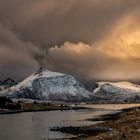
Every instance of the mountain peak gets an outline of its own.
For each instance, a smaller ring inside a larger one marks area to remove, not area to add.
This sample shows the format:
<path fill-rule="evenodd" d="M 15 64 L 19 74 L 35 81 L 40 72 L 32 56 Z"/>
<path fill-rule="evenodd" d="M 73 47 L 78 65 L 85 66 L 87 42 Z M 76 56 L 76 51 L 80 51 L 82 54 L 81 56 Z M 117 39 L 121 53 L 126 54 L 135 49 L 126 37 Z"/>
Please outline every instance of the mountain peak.
<path fill-rule="evenodd" d="M 42 72 L 49 71 L 47 69 L 43 67 L 39 67 L 37 71 L 36 70 L 36 74 L 41 74 Z"/>
<path fill-rule="evenodd" d="M 17 81 L 16 83 L 13 79 L 10 78 L 8 78 L 2 82 L 1 80 L 0 83 L 0 91 L 8 88 L 13 86 L 17 85 Z"/>
<path fill-rule="evenodd" d="M 1 83 L 4 85 L 16 85 L 17 84 L 12 78 L 8 78 Z"/>

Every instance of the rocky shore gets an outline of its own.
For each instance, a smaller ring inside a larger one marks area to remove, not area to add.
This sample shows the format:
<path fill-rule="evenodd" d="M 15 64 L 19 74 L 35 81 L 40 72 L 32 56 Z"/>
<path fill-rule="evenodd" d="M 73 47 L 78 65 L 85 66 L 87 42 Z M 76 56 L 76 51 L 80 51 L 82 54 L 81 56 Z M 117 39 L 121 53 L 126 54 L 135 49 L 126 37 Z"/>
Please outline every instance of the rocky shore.
<path fill-rule="evenodd" d="M 134 108 L 130 108 L 121 110 L 121 112 L 114 114 L 107 115 L 103 115 L 93 119 L 90 119 L 90 121 L 104 121 L 101 123 L 99 123 L 95 125 L 89 126 L 75 127 L 69 126 L 71 127 L 60 127 L 52 128 L 51 131 L 60 131 L 60 132 L 73 134 L 77 136 L 76 138 L 72 138 L 70 139 L 79 140 L 139 140 L 140 138 L 140 107 L 132 107 Z"/>

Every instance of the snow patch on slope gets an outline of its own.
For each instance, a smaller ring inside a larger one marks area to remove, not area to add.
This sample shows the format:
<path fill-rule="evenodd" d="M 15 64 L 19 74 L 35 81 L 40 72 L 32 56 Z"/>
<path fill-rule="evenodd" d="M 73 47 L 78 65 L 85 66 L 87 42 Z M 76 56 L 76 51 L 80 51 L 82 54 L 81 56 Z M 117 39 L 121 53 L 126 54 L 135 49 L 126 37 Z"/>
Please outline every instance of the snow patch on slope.
<path fill-rule="evenodd" d="M 98 88 L 97 88 L 92 92 L 94 93 L 98 92 L 101 88 L 103 85 L 108 84 L 116 87 L 125 89 L 132 90 L 136 92 L 140 92 L 140 86 L 136 84 L 131 83 L 126 81 L 122 82 L 97 82 L 98 86 Z"/>
<path fill-rule="evenodd" d="M 95 103 L 140 103 L 140 86 L 129 82 L 115 82 L 117 83 L 109 82 L 98 82 L 97 85 L 98 83 L 98 88 L 96 88 L 93 92 L 94 98 L 96 95 L 97 100 L 95 100 L 93 99 Z"/>

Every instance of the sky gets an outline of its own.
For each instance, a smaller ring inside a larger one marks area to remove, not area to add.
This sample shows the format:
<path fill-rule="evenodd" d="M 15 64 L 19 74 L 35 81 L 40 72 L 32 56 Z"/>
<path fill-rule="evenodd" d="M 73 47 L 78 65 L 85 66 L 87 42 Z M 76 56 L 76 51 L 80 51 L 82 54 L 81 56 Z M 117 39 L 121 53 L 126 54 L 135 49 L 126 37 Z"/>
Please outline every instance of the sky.
<path fill-rule="evenodd" d="M 66 0 L 0 0 L 0 79 L 4 79 L 7 77 L 11 77 L 19 81 L 33 73 L 39 66 L 43 66 L 50 70 L 71 74 L 84 81 L 89 80 L 140 80 L 140 0 Z"/>

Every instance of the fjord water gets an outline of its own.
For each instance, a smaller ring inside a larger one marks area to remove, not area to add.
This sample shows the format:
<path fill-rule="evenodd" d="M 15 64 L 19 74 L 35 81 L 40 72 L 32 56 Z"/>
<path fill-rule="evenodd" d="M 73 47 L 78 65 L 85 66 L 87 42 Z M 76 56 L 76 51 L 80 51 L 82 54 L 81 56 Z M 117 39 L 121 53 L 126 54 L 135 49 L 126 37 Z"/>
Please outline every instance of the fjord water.
<path fill-rule="evenodd" d="M 71 135 L 54 132 L 49 131 L 50 127 L 65 126 L 82 126 L 94 124 L 96 122 L 85 121 L 85 119 L 93 118 L 94 117 L 98 115 L 106 114 L 111 113 L 118 111 L 123 108 L 126 108 L 136 106 L 140 106 L 139 104 L 119 104 L 99 105 L 95 105 L 91 104 L 93 105 L 79 105 L 82 106 L 90 107 L 91 109 L 71 111 L 56 111 L 36 112 L 20 113 L 18 114 L 0 115 L 0 140 L 45 140 L 57 138 L 71 137 Z"/>

